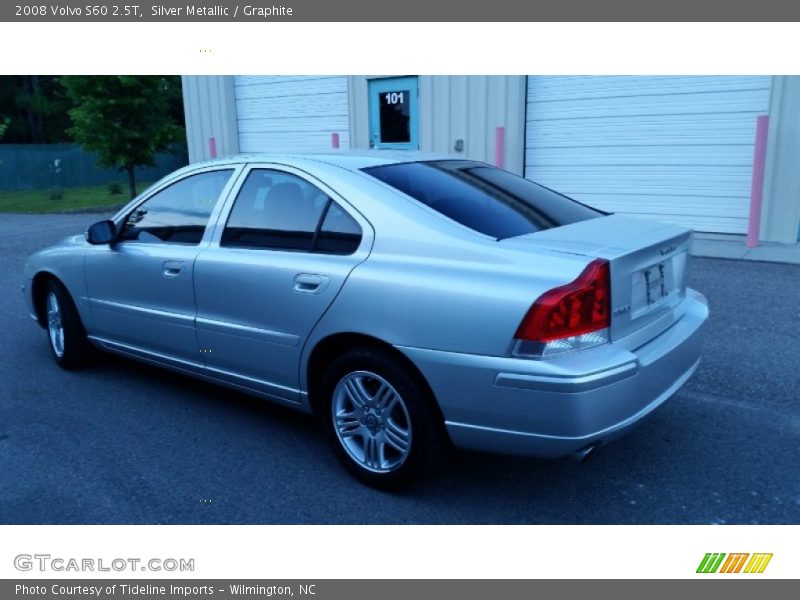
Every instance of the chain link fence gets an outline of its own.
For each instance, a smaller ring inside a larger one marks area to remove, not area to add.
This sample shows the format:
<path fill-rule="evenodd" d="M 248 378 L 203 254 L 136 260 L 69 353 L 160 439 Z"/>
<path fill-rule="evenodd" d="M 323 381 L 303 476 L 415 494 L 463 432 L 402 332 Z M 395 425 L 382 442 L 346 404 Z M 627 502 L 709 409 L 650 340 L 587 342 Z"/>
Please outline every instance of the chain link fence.
<path fill-rule="evenodd" d="M 125 188 L 127 184 L 127 174 L 121 170 L 100 168 L 97 164 L 96 154 L 83 150 L 78 144 L 0 144 L 0 190 L 14 190 L 64 188 L 97 185 L 118 182 Z M 164 153 L 157 156 L 155 162 L 157 166 L 136 169 L 136 181 L 154 181 L 189 163 L 185 148 L 181 147 L 172 153 Z"/>

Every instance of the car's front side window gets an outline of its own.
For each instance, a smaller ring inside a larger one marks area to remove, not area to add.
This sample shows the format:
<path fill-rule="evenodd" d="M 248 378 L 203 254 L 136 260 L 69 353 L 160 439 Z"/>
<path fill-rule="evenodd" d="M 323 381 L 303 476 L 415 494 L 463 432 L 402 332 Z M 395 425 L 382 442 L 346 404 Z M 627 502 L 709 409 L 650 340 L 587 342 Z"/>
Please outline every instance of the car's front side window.
<path fill-rule="evenodd" d="M 198 244 L 201 240 L 214 207 L 223 189 L 233 173 L 233 168 L 204 172 L 186 177 L 156 193 L 129 213 L 123 224 L 119 241 L 129 241 L 185 244 Z"/>
<path fill-rule="evenodd" d="M 358 223 L 326 194 L 311 183 L 293 174 L 271 169 L 252 169 L 236 198 L 222 235 L 221 246 L 233 247 L 314 252 L 337 254 L 351 254 L 359 245 L 362 233 Z"/>

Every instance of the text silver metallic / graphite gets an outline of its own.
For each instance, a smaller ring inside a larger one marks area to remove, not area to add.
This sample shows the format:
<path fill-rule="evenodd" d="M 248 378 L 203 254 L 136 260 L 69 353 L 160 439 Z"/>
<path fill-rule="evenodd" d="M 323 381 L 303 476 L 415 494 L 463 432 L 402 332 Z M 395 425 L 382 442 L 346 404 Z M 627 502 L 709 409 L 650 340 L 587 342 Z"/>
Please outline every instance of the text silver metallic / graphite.
<path fill-rule="evenodd" d="M 212 18 L 225 17 L 236 18 L 240 5 L 233 6 L 213 5 L 209 6 L 189 4 L 182 6 L 167 6 L 158 4 L 151 6 L 150 15 L 154 17 L 208 17 Z M 293 8 L 280 5 L 257 6 L 248 4 L 241 6 L 241 16 L 267 18 L 280 16 L 293 17 Z"/>

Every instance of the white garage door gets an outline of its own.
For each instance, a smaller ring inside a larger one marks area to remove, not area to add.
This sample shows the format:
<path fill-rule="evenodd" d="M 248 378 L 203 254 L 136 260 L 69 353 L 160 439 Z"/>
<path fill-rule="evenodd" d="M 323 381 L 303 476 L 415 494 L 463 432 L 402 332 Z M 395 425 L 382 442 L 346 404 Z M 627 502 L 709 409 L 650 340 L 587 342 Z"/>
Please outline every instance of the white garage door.
<path fill-rule="evenodd" d="M 331 150 L 332 133 L 338 133 L 340 137 L 340 147 L 346 150 L 349 146 L 349 127 L 347 78 L 327 76 L 310 77 L 278 76 L 268 77 L 236 76 L 235 81 L 235 92 L 240 151 L 244 153 L 293 151 L 298 152 Z"/>
<path fill-rule="evenodd" d="M 605 77 L 528 77 L 525 164 L 527 177 L 603 210 L 644 216 L 686 225 L 703 232 L 746 233 L 756 117 L 769 111 L 771 77 Z"/>

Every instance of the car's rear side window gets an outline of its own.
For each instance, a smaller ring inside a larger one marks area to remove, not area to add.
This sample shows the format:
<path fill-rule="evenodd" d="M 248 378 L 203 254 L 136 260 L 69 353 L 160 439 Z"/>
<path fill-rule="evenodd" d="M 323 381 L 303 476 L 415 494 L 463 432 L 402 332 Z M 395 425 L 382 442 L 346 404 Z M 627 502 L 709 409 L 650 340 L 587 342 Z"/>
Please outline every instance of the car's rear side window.
<path fill-rule="evenodd" d="M 331 201 L 326 215 L 319 228 L 315 242 L 314 251 L 318 252 L 336 254 L 351 254 L 357 249 L 361 241 L 362 235 L 361 229 L 357 222 L 337 204 Z"/>
<path fill-rule="evenodd" d="M 363 233 L 357 222 L 324 192 L 306 180 L 293 174 L 272 169 L 252 169 L 237 196 L 224 230 L 221 241 L 221 246 L 259 249 L 314 252 L 332 254 L 351 254 L 359 247 Z"/>
<path fill-rule="evenodd" d="M 366 168 L 365 172 L 459 223 L 476 231 L 500 239 L 509 238 L 597 217 L 605 214 L 530 181 L 489 165 L 472 161 L 444 160 L 438 161 L 403 163 Z"/>

